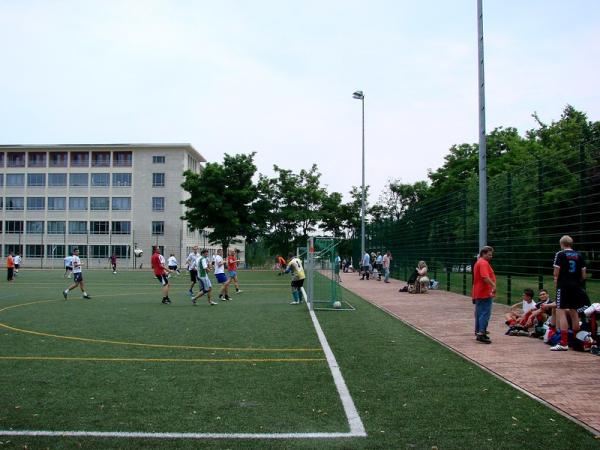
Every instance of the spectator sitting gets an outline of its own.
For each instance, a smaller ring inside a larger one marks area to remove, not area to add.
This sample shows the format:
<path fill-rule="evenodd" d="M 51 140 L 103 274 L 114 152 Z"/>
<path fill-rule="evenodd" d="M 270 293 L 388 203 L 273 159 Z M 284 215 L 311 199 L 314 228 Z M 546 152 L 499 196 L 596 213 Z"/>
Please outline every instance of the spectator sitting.
<path fill-rule="evenodd" d="M 556 306 L 556 302 L 550 299 L 548 292 L 544 288 L 538 292 L 538 297 L 540 301 L 536 303 L 536 308 L 530 312 L 529 318 L 525 323 L 525 327 L 528 328 L 534 325 L 536 326 L 536 331 L 531 335 L 534 337 L 542 337 L 544 333 L 540 329 L 538 333 L 538 329 L 542 326 L 542 324 L 548 320 L 549 326 L 554 327 L 556 318 L 555 310 Z"/>
<path fill-rule="evenodd" d="M 430 280 L 427 276 L 428 270 L 426 263 L 424 261 L 420 261 L 415 269 L 407 281 L 407 286 L 399 291 L 403 292 L 416 293 L 426 293 L 429 287 Z"/>
<path fill-rule="evenodd" d="M 510 310 L 506 315 L 506 324 L 509 328 L 506 333 L 508 335 L 529 335 L 527 330 L 531 325 L 529 321 L 532 311 L 536 310 L 536 303 L 533 301 L 534 293 L 532 289 L 526 287 L 523 292 L 522 302 L 513 305 Z"/>

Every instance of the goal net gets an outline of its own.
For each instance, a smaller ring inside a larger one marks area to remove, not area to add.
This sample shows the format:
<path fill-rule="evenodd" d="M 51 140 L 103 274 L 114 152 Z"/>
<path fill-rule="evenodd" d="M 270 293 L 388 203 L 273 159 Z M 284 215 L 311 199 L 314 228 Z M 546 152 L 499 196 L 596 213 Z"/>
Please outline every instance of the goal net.
<path fill-rule="evenodd" d="M 311 237 L 307 241 L 305 266 L 307 289 L 307 300 L 311 309 L 318 310 L 354 310 L 354 307 L 344 299 L 343 290 L 340 285 L 339 276 L 341 269 L 341 260 L 337 251 L 340 240 L 332 237 Z"/>

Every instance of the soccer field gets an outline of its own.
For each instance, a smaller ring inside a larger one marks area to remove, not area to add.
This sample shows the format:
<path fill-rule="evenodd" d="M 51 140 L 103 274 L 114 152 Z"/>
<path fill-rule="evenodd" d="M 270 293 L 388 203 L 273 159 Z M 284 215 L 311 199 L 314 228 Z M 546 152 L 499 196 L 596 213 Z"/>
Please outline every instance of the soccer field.
<path fill-rule="evenodd" d="M 549 448 L 595 448 L 594 436 L 347 292 L 357 310 L 353 312 L 323 312 L 318 315 L 369 436 L 351 438 L 347 415 L 311 317 L 304 306 L 290 306 L 289 279 L 270 272 L 240 272 L 241 294 L 232 295 L 233 301 L 210 307 L 204 301 L 193 307 L 187 293 L 188 281 L 186 276 L 172 277 L 171 305 L 161 305 L 160 287 L 150 272 L 129 272 L 89 271 L 84 274 L 91 300 L 83 300 L 75 290 L 66 302 L 60 294 L 67 282 L 59 271 L 23 270 L 13 285 L 4 284 L 0 300 L 0 366 L 3 380 L 0 408 L 0 430 L 157 433 L 183 433 L 168 439 L 138 435 L 114 437 L 66 436 L 0 436 L 1 445 L 34 448 L 402 448 L 508 448 L 517 447 L 527 429 L 552 427 L 553 432 L 535 441 Z M 248 433 L 264 439 L 192 439 L 192 435 L 217 434 L 219 438 Z M 482 409 L 495 420 L 488 422 L 479 415 Z"/>

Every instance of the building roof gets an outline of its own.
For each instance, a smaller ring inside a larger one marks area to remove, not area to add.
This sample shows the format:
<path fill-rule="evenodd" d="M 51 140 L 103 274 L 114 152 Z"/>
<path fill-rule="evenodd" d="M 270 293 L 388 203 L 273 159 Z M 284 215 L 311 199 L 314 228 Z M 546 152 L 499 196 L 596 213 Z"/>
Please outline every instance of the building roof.
<path fill-rule="evenodd" d="M 57 150 L 62 149 L 66 150 L 83 149 L 121 149 L 125 150 L 146 149 L 159 149 L 163 150 L 176 149 L 184 149 L 196 154 L 199 158 L 200 162 L 208 161 L 189 143 L 158 143 L 154 144 L 144 143 L 133 143 L 125 144 L 121 143 L 119 144 L 36 144 L 30 145 L 26 144 L 10 145 L 0 145 L 0 150 Z"/>

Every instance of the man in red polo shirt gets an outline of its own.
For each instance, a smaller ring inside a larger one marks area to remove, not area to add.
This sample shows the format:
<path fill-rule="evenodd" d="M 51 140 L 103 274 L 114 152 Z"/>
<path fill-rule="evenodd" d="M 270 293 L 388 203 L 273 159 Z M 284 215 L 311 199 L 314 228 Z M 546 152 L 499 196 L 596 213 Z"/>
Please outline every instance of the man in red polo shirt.
<path fill-rule="evenodd" d="M 479 258 L 475 264 L 473 270 L 473 282 L 472 299 L 475 306 L 475 327 L 476 341 L 490 345 L 491 341 L 487 332 L 488 325 L 491 314 L 493 301 L 496 291 L 496 278 L 493 270 L 489 262 L 492 258 L 493 254 L 493 248 L 489 246 L 484 246 L 479 253 Z"/>
<path fill-rule="evenodd" d="M 160 283 L 161 283 L 163 295 L 162 304 L 170 304 L 169 292 L 168 271 L 166 267 L 166 263 L 164 257 L 160 253 L 159 247 L 155 246 L 153 248 L 153 254 L 151 258 L 151 264 L 154 274 Z"/>

